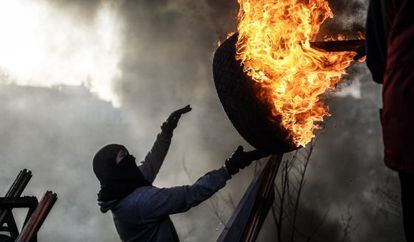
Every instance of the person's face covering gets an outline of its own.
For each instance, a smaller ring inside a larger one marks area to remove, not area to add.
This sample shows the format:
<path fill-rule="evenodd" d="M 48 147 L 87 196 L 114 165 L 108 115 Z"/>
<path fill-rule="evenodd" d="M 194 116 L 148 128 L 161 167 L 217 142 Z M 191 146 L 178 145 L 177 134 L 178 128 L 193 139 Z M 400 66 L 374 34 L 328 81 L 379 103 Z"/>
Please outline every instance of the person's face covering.
<path fill-rule="evenodd" d="M 118 200 L 128 195 L 138 187 L 150 185 L 145 179 L 135 162 L 135 157 L 129 154 L 128 150 L 123 145 L 112 144 L 103 147 L 102 149 L 98 151 L 93 160 L 93 167 L 95 174 L 100 182 L 101 186 L 101 189 L 98 194 L 98 200 L 103 201 Z"/>

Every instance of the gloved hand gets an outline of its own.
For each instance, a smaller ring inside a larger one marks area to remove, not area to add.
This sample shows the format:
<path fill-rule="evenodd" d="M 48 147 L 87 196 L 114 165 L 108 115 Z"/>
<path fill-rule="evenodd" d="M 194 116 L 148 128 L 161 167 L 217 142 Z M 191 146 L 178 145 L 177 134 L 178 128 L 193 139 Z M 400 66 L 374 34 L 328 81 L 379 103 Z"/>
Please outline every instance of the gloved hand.
<path fill-rule="evenodd" d="M 177 127 L 179 119 L 180 119 L 181 115 L 186 113 L 192 110 L 192 109 L 189 104 L 183 108 L 177 110 L 171 113 L 170 115 L 164 123 L 162 124 L 161 129 L 164 133 L 171 135 L 172 135 L 173 130 Z"/>
<path fill-rule="evenodd" d="M 241 169 L 245 168 L 246 167 L 252 163 L 252 161 L 260 159 L 269 155 L 268 153 L 257 150 L 250 151 L 245 153 L 242 146 L 238 146 L 238 147 L 235 151 L 230 158 L 225 161 L 225 165 L 230 175 L 232 176 L 237 173 Z"/>

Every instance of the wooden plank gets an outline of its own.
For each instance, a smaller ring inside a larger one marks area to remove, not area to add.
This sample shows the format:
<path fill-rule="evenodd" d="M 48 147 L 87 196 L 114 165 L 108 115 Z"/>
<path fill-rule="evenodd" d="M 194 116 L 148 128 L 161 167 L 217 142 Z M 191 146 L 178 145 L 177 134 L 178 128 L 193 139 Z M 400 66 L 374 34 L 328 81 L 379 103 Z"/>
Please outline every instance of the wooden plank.
<path fill-rule="evenodd" d="M 51 191 L 47 191 L 43 198 L 41 200 L 33 213 L 23 228 L 21 232 L 16 240 L 18 242 L 32 241 L 36 239 L 37 233 L 45 220 L 57 199 L 56 193 L 52 193 Z"/>
<path fill-rule="evenodd" d="M 352 51 L 359 52 L 365 49 L 365 41 L 366 40 L 362 39 L 360 40 L 345 40 L 327 41 L 323 41 L 311 42 L 310 45 L 312 48 L 330 52 Z"/>
<path fill-rule="evenodd" d="M 253 180 L 247 189 L 244 195 L 237 206 L 233 214 L 225 226 L 217 241 L 221 242 L 255 241 L 274 199 L 274 180 L 283 156 L 281 153 L 276 155 L 272 155 L 265 167 Z"/>

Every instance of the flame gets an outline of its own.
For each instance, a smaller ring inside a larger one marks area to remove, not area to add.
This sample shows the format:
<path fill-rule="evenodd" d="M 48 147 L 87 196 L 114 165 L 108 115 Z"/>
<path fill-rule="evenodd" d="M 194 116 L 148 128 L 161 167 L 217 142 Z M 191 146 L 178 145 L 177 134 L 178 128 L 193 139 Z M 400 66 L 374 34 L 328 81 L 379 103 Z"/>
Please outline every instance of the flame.
<path fill-rule="evenodd" d="M 341 52 L 331 53 L 315 50 L 310 47 L 310 42 L 314 41 L 322 23 L 328 18 L 332 18 L 333 14 L 327 0 L 238 0 L 240 7 L 238 15 L 238 40 L 236 46 L 236 59 L 242 62 L 244 71 L 255 81 L 260 83 L 263 91 L 258 97 L 272 104 L 273 119 L 280 116 L 282 125 L 289 132 L 291 141 L 298 146 L 304 146 L 311 141 L 315 135 L 315 131 L 322 127 L 317 123 L 323 122 L 324 116 L 329 115 L 328 108 L 321 100 L 321 95 L 334 88 L 350 64 L 355 53 L 351 52 Z"/>

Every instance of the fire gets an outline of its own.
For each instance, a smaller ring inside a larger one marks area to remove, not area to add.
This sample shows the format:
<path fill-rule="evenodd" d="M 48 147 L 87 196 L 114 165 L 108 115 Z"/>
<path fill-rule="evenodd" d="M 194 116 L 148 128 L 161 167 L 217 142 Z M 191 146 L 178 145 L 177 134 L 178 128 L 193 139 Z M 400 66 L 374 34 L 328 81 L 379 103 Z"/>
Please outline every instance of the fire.
<path fill-rule="evenodd" d="M 288 130 L 293 143 L 298 146 L 304 146 L 311 141 L 315 135 L 315 131 L 322 127 L 317 123 L 323 122 L 324 116 L 329 116 L 328 107 L 321 101 L 321 95 L 334 88 L 350 64 L 355 53 L 351 52 L 324 52 L 310 48 L 310 42 L 314 41 L 322 23 L 328 18 L 332 18 L 333 14 L 327 0 L 238 0 L 240 7 L 238 15 L 238 41 L 236 45 L 236 59 L 241 61 L 245 72 L 255 81 L 260 83 L 263 90 L 259 97 L 271 103 L 273 107 L 273 119 L 280 116 L 283 127 Z"/>

